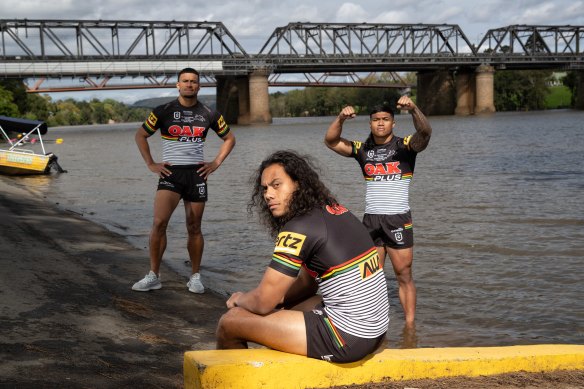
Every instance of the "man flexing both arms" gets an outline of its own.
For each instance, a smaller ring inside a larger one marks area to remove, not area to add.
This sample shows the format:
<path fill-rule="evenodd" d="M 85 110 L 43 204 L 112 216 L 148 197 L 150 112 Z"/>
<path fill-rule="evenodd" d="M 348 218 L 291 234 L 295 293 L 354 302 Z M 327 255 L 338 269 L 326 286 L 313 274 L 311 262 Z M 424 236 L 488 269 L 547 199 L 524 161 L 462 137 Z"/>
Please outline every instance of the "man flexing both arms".
<path fill-rule="evenodd" d="M 247 342 L 251 341 L 277 350 L 340 363 L 356 361 L 373 352 L 382 342 L 388 327 L 388 302 L 385 278 L 375 246 L 361 222 L 345 208 L 338 204 L 306 159 L 288 151 L 278 151 L 263 161 L 258 171 L 250 206 L 258 208 L 262 220 L 277 238 L 271 262 L 258 286 L 249 292 L 236 292 L 227 301 L 228 312 L 220 319 L 217 330 L 217 345 L 218 349 L 247 348 Z M 315 295 L 319 288 L 322 295 Z"/>
<path fill-rule="evenodd" d="M 154 219 L 149 241 L 150 271 L 144 278 L 133 285 L 132 289 L 138 291 L 147 291 L 162 288 L 158 272 L 167 243 L 166 231 L 168 223 L 182 197 L 184 203 L 188 236 L 187 246 L 192 268 L 192 275 L 187 285 L 192 293 L 204 293 L 204 287 L 201 281 L 199 271 L 204 245 L 204 241 L 201 229 L 201 222 L 207 197 L 207 178 L 219 167 L 235 146 L 235 138 L 221 114 L 198 101 L 197 96 L 200 89 L 199 73 L 191 68 L 185 68 L 179 73 L 177 85 L 179 96 L 176 100 L 155 108 L 142 126 L 136 131 L 135 140 L 139 150 L 149 170 L 160 177 L 154 203 Z M 223 141 L 218 153 L 213 161 L 205 163 L 203 152 L 204 143 L 209 129 L 213 130 Z M 155 162 L 151 154 L 148 142 L 148 138 L 160 129 L 163 145 L 163 162 Z"/>
<path fill-rule="evenodd" d="M 427 147 L 432 131 L 431 126 L 424 115 L 408 96 L 402 96 L 397 103 L 398 109 L 407 110 L 411 113 L 416 131 L 415 134 L 402 138 L 393 134 L 395 124 L 393 111 L 389 106 L 378 107 L 370 113 L 370 135 L 364 143 L 357 141 L 349 141 L 341 137 L 342 127 L 345 120 L 356 117 L 355 109 L 349 106 L 344 108 L 330 125 L 325 136 L 325 144 L 331 149 L 341 155 L 355 158 L 360 165 L 366 182 L 366 207 L 363 221 L 376 245 L 382 263 L 388 253 L 399 284 L 399 298 L 405 314 L 406 326 L 413 326 L 415 321 L 416 291 L 412 274 L 413 250 L 413 234 L 412 221 L 409 203 L 409 187 L 414 171 L 416 155 Z"/>

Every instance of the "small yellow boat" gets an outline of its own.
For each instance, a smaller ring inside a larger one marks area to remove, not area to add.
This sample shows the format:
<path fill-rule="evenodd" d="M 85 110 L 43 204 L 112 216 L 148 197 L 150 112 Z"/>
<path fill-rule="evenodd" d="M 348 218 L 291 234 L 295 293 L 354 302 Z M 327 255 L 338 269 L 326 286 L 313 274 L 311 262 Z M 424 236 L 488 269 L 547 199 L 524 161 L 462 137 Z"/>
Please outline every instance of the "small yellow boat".
<path fill-rule="evenodd" d="M 57 161 L 57 156 L 52 153 L 46 153 L 42 136 L 49 130 L 45 122 L 0 116 L 0 133 L 6 142 L 9 148 L 4 148 L 0 147 L 0 174 L 17 175 L 49 174 L 52 167 L 58 172 L 65 172 L 60 166 Z M 17 132 L 21 136 L 17 139 L 11 139 L 8 135 L 7 131 Z M 34 151 L 32 145 L 37 143 L 41 146 L 42 154 Z M 37 138 L 31 139 L 31 135 L 38 135 L 38 143 Z"/>

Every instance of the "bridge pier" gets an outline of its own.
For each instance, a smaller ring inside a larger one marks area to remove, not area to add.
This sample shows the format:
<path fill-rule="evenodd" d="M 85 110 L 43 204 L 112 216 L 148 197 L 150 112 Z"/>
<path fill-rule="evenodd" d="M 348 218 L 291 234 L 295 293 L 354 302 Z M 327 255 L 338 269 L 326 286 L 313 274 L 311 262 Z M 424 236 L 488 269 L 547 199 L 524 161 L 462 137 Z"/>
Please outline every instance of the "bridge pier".
<path fill-rule="evenodd" d="M 250 106 L 249 85 L 249 81 L 247 77 L 241 77 L 237 79 L 238 100 L 239 104 L 239 114 L 237 120 L 237 124 L 244 125 L 250 124 Z"/>
<path fill-rule="evenodd" d="M 427 115 L 450 115 L 454 113 L 455 107 L 455 100 L 454 81 L 450 72 L 446 70 L 428 72 L 418 72 L 417 77 L 417 106 Z"/>
<path fill-rule="evenodd" d="M 226 122 L 230 124 L 234 124 L 237 123 L 240 108 L 239 107 L 237 81 L 236 77 L 222 76 L 216 76 L 216 105 L 217 109 L 223 116 Z"/>
<path fill-rule="evenodd" d="M 250 124 L 267 124 L 272 123 L 272 117 L 270 111 L 269 104 L 268 71 L 256 70 L 249 75 L 249 110 Z"/>
<path fill-rule="evenodd" d="M 474 111 L 475 114 L 495 113 L 494 98 L 494 75 L 495 71 L 492 66 L 482 65 L 475 70 L 476 104 Z"/>
<path fill-rule="evenodd" d="M 475 90 L 474 85 L 475 79 L 473 74 L 467 71 L 458 71 L 455 77 L 456 89 L 456 102 L 455 115 L 464 116 L 470 115 L 474 113 L 475 97 Z"/>
<path fill-rule="evenodd" d="M 462 116 L 476 114 L 494 113 L 496 110 L 494 104 L 494 67 L 486 65 L 481 65 L 475 69 L 474 73 L 466 69 L 458 70 L 455 77 L 456 87 L 456 108 L 454 114 Z"/>
<path fill-rule="evenodd" d="M 268 124 L 272 122 L 272 118 L 269 107 L 268 73 L 261 71 L 257 71 L 252 73 L 248 77 L 220 76 L 216 76 L 217 83 L 216 92 L 217 109 L 222 113 L 227 123 L 244 125 L 255 124 Z"/>

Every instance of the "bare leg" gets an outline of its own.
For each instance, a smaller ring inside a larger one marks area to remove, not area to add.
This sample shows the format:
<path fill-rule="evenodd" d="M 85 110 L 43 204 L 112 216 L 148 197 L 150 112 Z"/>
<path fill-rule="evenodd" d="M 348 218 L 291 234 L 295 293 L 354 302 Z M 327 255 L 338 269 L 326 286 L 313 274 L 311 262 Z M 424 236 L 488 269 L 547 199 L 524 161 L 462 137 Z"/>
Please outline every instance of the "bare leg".
<path fill-rule="evenodd" d="M 401 343 L 398 347 L 402 349 L 417 348 L 418 340 L 416 333 L 415 325 L 409 325 L 405 324 L 402 330 L 402 336 Z"/>
<path fill-rule="evenodd" d="M 413 248 L 398 249 L 386 248 L 387 252 L 389 255 L 399 286 L 399 297 L 401 305 L 404 310 L 406 325 L 409 326 L 413 326 L 415 321 L 416 299 L 416 290 L 412 274 Z"/>
<path fill-rule="evenodd" d="M 376 250 L 377 249 L 380 262 L 380 267 L 383 268 L 384 266 L 386 254 L 386 251 L 384 246 L 376 246 Z"/>
<path fill-rule="evenodd" d="M 306 328 L 303 313 L 299 311 L 289 310 L 278 310 L 264 316 L 252 313 L 242 308 L 236 307 L 231 309 L 221 317 L 216 333 L 217 339 L 217 349 L 232 349 L 247 348 L 247 342 L 249 341 L 263 345 L 276 350 L 302 355 L 307 355 Z"/>
<path fill-rule="evenodd" d="M 168 223 L 180 199 L 180 195 L 171 191 L 165 190 L 158 190 L 155 195 L 153 225 L 150 233 L 149 242 L 150 266 L 152 271 L 158 275 L 159 273 L 161 261 L 166 248 L 167 240 L 167 236 L 166 234 Z"/>
<path fill-rule="evenodd" d="M 202 218 L 205 206 L 205 202 L 191 202 L 185 201 L 186 226 L 187 226 L 188 237 L 187 246 L 192 268 L 192 274 L 199 272 L 204 246 L 204 240 L 201 227 Z"/>

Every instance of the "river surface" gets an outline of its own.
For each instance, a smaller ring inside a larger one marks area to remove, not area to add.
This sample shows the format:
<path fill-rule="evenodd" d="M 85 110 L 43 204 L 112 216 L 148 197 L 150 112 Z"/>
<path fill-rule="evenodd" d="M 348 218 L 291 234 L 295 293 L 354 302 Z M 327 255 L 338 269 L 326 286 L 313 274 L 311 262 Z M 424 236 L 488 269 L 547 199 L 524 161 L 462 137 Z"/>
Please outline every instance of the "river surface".
<path fill-rule="evenodd" d="M 584 343 L 584 111 L 559 111 L 512 113 L 465 117 L 445 116 L 429 117 L 434 131 L 429 148 L 418 156 L 410 199 L 415 229 L 414 276 L 418 290 L 416 333 L 402 333 L 403 315 L 397 296 L 397 284 L 390 266 L 386 266 L 390 300 L 390 347 L 480 346 L 555 343 Z M 267 232 L 246 209 L 251 191 L 249 180 L 263 158 L 277 149 L 293 149 L 313 157 L 321 169 L 321 177 L 341 202 L 362 218 L 365 184 L 355 160 L 338 156 L 324 146 L 323 137 L 331 118 L 275 119 L 271 126 L 231 126 L 238 141 L 233 153 L 209 179 L 209 198 L 202 223 L 206 242 L 201 273 L 206 286 L 222 294 L 254 288 L 270 260 L 273 244 Z M 144 249 L 144 273 L 127 280 L 129 287 L 148 271 L 147 241 L 152 219 L 152 206 L 157 178 L 145 166 L 132 138 L 139 123 L 118 125 L 52 128 L 46 136 L 48 150 L 57 154 L 66 174 L 37 177 L 0 178 L 25 187 L 63 209 L 75 212 L 126 237 L 132 244 Z M 163 260 L 187 278 L 191 268 L 187 263 L 184 211 L 180 204 L 169 226 L 169 245 Z M 345 123 L 344 137 L 363 141 L 369 132 L 366 116 Z M 401 136 L 414 132 L 410 115 L 398 115 L 395 133 Z M 206 161 L 214 158 L 221 141 L 211 132 L 205 149 Z M 160 159 L 160 140 L 158 136 L 151 138 L 152 153 Z"/>

